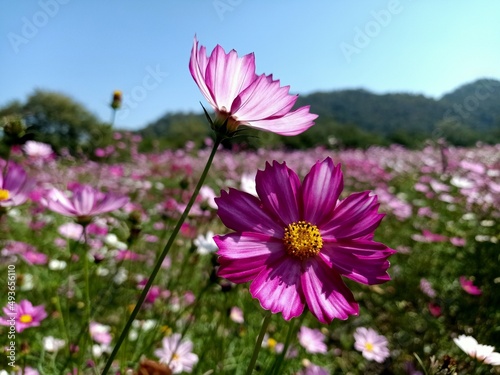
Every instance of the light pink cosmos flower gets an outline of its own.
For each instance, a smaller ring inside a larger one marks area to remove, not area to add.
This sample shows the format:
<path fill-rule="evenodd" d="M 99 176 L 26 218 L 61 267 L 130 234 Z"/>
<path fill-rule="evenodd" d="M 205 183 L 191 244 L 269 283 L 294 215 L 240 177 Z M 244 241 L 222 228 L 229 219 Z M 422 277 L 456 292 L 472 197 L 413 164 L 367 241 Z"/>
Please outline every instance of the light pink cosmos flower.
<path fill-rule="evenodd" d="M 468 279 L 464 276 L 461 276 L 459 279 L 460 284 L 464 291 L 465 291 L 469 294 L 474 295 L 481 295 L 482 293 L 481 289 L 473 284 L 473 281 Z"/>
<path fill-rule="evenodd" d="M 10 161 L 8 165 L 5 169 L 5 161 L 0 159 L 0 207 L 8 207 L 17 206 L 25 203 L 29 196 L 35 185 L 35 181 L 28 177 L 28 176 L 22 167 Z"/>
<path fill-rule="evenodd" d="M 301 346 L 309 353 L 323 353 L 323 354 L 327 352 L 327 347 L 325 343 L 326 338 L 324 334 L 320 330 L 316 329 L 312 329 L 304 326 L 302 326 L 298 334 L 298 339 Z"/>
<path fill-rule="evenodd" d="M 185 372 L 191 372 L 198 361 L 198 356 L 194 353 L 192 353 L 193 347 L 193 343 L 189 340 L 181 341 L 181 334 L 173 334 L 172 336 L 163 338 L 162 343 L 162 348 L 154 350 L 154 354 L 159 358 L 160 363 L 164 363 L 168 365 L 174 374 Z"/>
<path fill-rule="evenodd" d="M 295 375 L 329 375 L 330 373 L 328 370 L 320 366 L 310 363 L 308 363 L 303 370 L 302 370 Z"/>
<path fill-rule="evenodd" d="M 40 265 L 47 264 L 49 258 L 45 254 L 38 252 L 36 248 L 29 244 L 23 242 L 17 241 L 9 241 L 5 246 L 1 253 L 1 254 L 5 256 L 14 255 L 18 255 L 26 262 L 31 265 Z"/>
<path fill-rule="evenodd" d="M 93 340 L 97 343 L 99 344 L 108 345 L 111 343 L 112 339 L 110 332 L 111 327 L 110 326 L 101 324 L 97 322 L 90 322 L 89 329 L 90 335 Z"/>
<path fill-rule="evenodd" d="M 372 239 L 374 231 L 384 216 L 378 213 L 377 197 L 367 192 L 356 193 L 339 202 L 339 196 L 343 188 L 343 178 L 340 165 L 334 166 L 332 159 L 328 158 L 321 162 L 317 162 L 301 183 L 296 173 L 283 164 L 275 162 L 256 174 L 257 198 L 247 193 L 232 189 L 228 192 L 222 191 L 221 197 L 217 198 L 218 214 L 224 224 L 236 233 L 213 237 L 219 248 L 219 275 L 235 283 L 251 282 L 250 291 L 253 297 L 258 299 L 262 307 L 274 313 L 281 312 L 286 320 L 301 315 L 306 306 L 321 323 L 330 323 L 334 318 L 347 319 L 349 315 L 357 315 L 360 309 L 351 292 L 343 282 L 341 275 L 364 284 L 379 284 L 389 280 L 387 258 L 395 251 Z"/>
<path fill-rule="evenodd" d="M 457 338 L 452 339 L 456 345 L 471 357 L 490 365 L 500 365 L 500 353 L 494 352 L 494 347 L 492 346 L 479 344 L 476 339 L 470 336 L 461 335 Z"/>
<path fill-rule="evenodd" d="M 231 134 L 241 125 L 289 136 L 300 134 L 313 125 L 317 115 L 309 113 L 309 106 L 302 107 L 292 112 L 291 110 L 299 96 L 289 94 L 289 86 L 281 87 L 279 80 L 274 80 L 272 76 L 263 74 L 259 76 L 255 73 L 255 58 L 253 53 L 238 58 L 237 52 L 233 50 L 226 54 L 223 48 L 218 44 L 209 57 L 204 46 L 198 47 L 198 42 L 195 36 L 189 64 L 189 70 L 200 90 L 210 104 L 216 112 L 216 123 L 222 125 L 227 119 L 227 129 Z"/>
<path fill-rule="evenodd" d="M 436 297 L 437 293 L 436 292 L 433 288 L 431 284 L 427 279 L 423 278 L 420 281 L 420 288 L 424 294 L 425 293 L 428 296 L 432 298 Z"/>
<path fill-rule="evenodd" d="M 354 334 L 355 342 L 354 346 L 356 350 L 362 352 L 363 357 L 369 360 L 373 360 L 379 363 L 383 363 L 390 355 L 388 347 L 388 342 L 385 336 L 379 334 L 374 330 L 370 328 L 360 327 L 356 329 Z"/>
<path fill-rule="evenodd" d="M 2 308 L 7 317 L 0 317 L 0 325 L 11 326 L 15 321 L 16 332 L 21 333 L 27 328 L 39 326 L 41 321 L 47 317 L 47 314 L 43 305 L 33 306 L 31 302 L 27 300 L 22 300 L 17 304 L 12 309 L 10 305 Z"/>
<path fill-rule="evenodd" d="M 57 189 L 51 189 L 46 196 L 40 202 L 47 208 L 62 215 L 72 217 L 76 217 L 78 222 L 83 223 L 88 223 L 92 217 L 101 214 L 111 212 L 124 206 L 130 201 L 128 197 L 116 195 L 112 193 L 104 193 L 99 191 L 88 185 L 77 185 L 72 190 L 72 195 L 69 196 Z"/>
<path fill-rule="evenodd" d="M 53 156 L 54 153 L 51 146 L 48 144 L 31 140 L 28 140 L 23 146 L 23 150 L 27 156 L 34 158 L 47 159 Z"/>
<path fill-rule="evenodd" d="M 240 324 L 244 323 L 244 315 L 243 310 L 242 310 L 238 307 L 234 306 L 230 309 L 230 313 L 229 316 L 232 321 Z"/>

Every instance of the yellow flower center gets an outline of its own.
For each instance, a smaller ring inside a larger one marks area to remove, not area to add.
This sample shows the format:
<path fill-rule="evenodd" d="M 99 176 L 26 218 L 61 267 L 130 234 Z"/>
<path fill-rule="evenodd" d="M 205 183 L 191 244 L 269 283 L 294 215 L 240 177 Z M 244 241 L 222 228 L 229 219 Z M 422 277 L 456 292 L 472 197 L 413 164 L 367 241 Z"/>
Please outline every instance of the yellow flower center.
<path fill-rule="evenodd" d="M 295 256 L 301 260 L 317 255 L 320 251 L 323 245 L 323 241 L 318 228 L 316 226 L 304 221 L 300 221 L 289 224 L 285 229 L 283 240 L 286 253 L 289 255 Z"/>
<path fill-rule="evenodd" d="M 33 320 L 32 316 L 28 314 L 25 314 L 21 315 L 21 316 L 19 320 L 22 323 L 31 323 Z"/>
<path fill-rule="evenodd" d="M 365 343 L 365 349 L 370 352 L 372 352 L 374 348 L 373 344 L 369 342 Z"/>
<path fill-rule="evenodd" d="M 0 201 L 3 201 L 9 199 L 9 191 L 4 189 L 0 189 Z"/>
<path fill-rule="evenodd" d="M 274 351 L 275 348 L 277 344 L 277 341 L 275 339 L 271 338 L 270 337 L 267 341 L 268 346 L 270 349 L 270 350 Z"/>

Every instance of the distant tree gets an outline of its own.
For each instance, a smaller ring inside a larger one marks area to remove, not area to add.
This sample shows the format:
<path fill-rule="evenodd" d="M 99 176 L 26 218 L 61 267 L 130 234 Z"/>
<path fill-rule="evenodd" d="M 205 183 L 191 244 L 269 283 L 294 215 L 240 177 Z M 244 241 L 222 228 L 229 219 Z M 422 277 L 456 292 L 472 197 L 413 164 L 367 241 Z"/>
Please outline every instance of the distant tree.
<path fill-rule="evenodd" d="M 0 109 L 0 115 L 21 115 L 27 127 L 27 132 L 34 140 L 50 144 L 57 153 L 65 147 L 73 154 L 91 154 L 95 148 L 108 144 L 111 140 L 112 132 L 111 126 L 100 121 L 82 105 L 64 94 L 42 90 L 36 90 L 27 99 L 26 103 L 13 102 Z"/>

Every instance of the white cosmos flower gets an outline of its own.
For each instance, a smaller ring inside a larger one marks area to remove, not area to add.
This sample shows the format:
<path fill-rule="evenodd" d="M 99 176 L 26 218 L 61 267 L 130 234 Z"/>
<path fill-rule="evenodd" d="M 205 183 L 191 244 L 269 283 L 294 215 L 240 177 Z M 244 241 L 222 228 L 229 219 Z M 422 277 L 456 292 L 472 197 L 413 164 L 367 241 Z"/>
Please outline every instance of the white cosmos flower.
<path fill-rule="evenodd" d="M 493 346 L 479 344 L 476 339 L 470 336 L 461 335 L 457 338 L 453 338 L 454 342 L 466 353 L 470 356 L 477 359 L 478 361 L 482 361 L 487 364 L 496 365 L 500 365 L 500 353 L 496 353 Z"/>
<path fill-rule="evenodd" d="M 194 240 L 194 244 L 197 248 L 197 253 L 201 255 L 211 254 L 211 253 L 215 252 L 218 248 L 214 240 L 213 241 L 214 234 L 212 231 L 208 231 L 206 235 L 205 236 L 201 234 Z"/>

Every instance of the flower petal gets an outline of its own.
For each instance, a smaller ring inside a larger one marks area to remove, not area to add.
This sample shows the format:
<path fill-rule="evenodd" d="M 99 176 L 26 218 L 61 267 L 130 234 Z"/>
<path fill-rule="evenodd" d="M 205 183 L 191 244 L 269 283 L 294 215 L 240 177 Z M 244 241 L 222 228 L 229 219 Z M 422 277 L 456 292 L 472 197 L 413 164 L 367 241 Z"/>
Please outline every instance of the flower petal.
<path fill-rule="evenodd" d="M 219 257 L 218 261 L 220 265 L 218 275 L 227 279 L 235 283 L 243 283 L 254 279 L 266 266 L 269 262 L 273 262 L 284 255 L 282 242 L 272 237 L 257 233 L 233 233 L 223 236 L 215 236 L 214 239 L 219 249 L 217 253 Z"/>
<path fill-rule="evenodd" d="M 362 240 L 357 241 L 345 241 L 340 243 L 330 242 L 325 242 L 321 251 L 321 254 L 326 263 L 330 265 L 338 272 L 342 275 L 360 283 L 372 285 L 373 284 L 379 284 L 390 280 L 390 276 L 386 273 L 391 263 L 386 259 L 395 252 L 395 251 L 380 243 L 372 241 Z"/>
<path fill-rule="evenodd" d="M 340 163 L 335 167 L 331 158 L 327 157 L 323 162 L 318 162 L 312 167 L 310 172 L 306 176 L 302 185 L 303 215 L 304 220 L 321 227 L 324 222 L 331 218 L 339 196 L 343 189 L 343 178 Z"/>
<path fill-rule="evenodd" d="M 285 163 L 279 163 L 274 161 L 272 167 L 268 162 L 264 171 L 258 170 L 256 177 L 256 190 L 262 202 L 269 212 L 273 212 L 281 221 L 284 226 L 299 221 L 299 214 L 297 198 L 297 193 L 300 188 L 300 181 L 296 173 L 287 167 Z"/>
<path fill-rule="evenodd" d="M 49 209 L 60 214 L 67 216 L 76 216 L 77 214 L 73 204 L 67 196 L 57 189 L 53 188 L 54 189 L 49 190 L 47 194 L 46 198 L 42 198 L 41 203 Z"/>
<path fill-rule="evenodd" d="M 196 36 L 195 36 L 189 64 L 189 69 L 192 76 L 199 88 L 202 93 L 213 108 L 217 108 L 217 104 L 210 91 L 206 84 L 205 79 L 206 70 L 208 63 L 208 59 L 206 53 L 206 48 L 202 45 L 198 51 L 198 42 Z"/>
<path fill-rule="evenodd" d="M 275 219 L 270 216 L 263 208 L 259 199 L 247 193 L 230 188 L 229 192 L 221 191 L 221 196 L 215 199 L 218 209 L 218 215 L 223 223 L 229 228 L 239 232 L 257 232 L 272 236 L 279 238 L 283 238 L 284 230 L 283 226 L 278 224 Z"/>
<path fill-rule="evenodd" d="M 357 315 L 359 312 L 359 306 L 355 301 L 351 292 L 344 283 L 337 272 L 329 268 L 322 260 L 315 258 L 309 258 L 305 266 L 306 270 L 302 274 L 301 281 L 304 294 L 309 308 L 314 316 L 321 322 L 328 325 L 334 318 L 345 320 L 351 315 Z"/>
<path fill-rule="evenodd" d="M 371 192 L 367 191 L 352 194 L 340 202 L 333 212 L 333 216 L 331 220 L 323 225 L 321 233 L 324 239 L 351 239 L 363 237 L 372 233 L 378 226 L 384 215 L 378 213 L 378 204 L 376 195 L 371 195 Z"/>
<path fill-rule="evenodd" d="M 99 201 L 93 212 L 94 215 L 110 212 L 121 208 L 126 205 L 129 201 L 129 197 L 125 196 L 121 196 L 110 193 L 106 193 L 103 199 Z"/>
<path fill-rule="evenodd" d="M 250 292 L 253 297 L 258 299 L 261 305 L 264 309 L 269 310 L 273 313 L 282 312 L 284 320 L 289 320 L 302 314 L 305 306 L 304 296 L 302 295 L 300 276 L 301 271 L 300 263 L 291 259 L 284 257 L 273 263 L 269 263 L 265 269 L 254 279 L 250 286 Z"/>
<path fill-rule="evenodd" d="M 289 86 L 280 87 L 280 80 L 273 80 L 271 75 L 267 76 L 263 73 L 249 86 L 245 90 L 240 93 L 233 103 L 231 111 L 237 119 L 244 122 L 248 122 L 265 119 L 272 117 L 280 117 L 286 115 L 291 109 L 299 96 L 289 94 Z"/>
<path fill-rule="evenodd" d="M 314 125 L 314 120 L 319 116 L 309 112 L 310 106 L 304 106 L 292 112 L 288 113 L 282 117 L 248 121 L 247 125 L 250 127 L 286 136 L 291 136 L 299 134 L 305 131 L 309 128 Z"/>
<path fill-rule="evenodd" d="M 90 186 L 86 185 L 82 185 L 77 188 L 73 191 L 74 194 L 73 199 L 73 203 L 78 216 L 84 216 L 93 214 L 93 210 L 96 204 L 98 192 Z"/>
<path fill-rule="evenodd" d="M 216 102 L 218 109 L 224 109 L 229 112 L 236 97 L 252 83 L 257 77 L 255 73 L 255 58 L 253 54 L 248 54 L 239 58 L 236 51 L 232 49 L 227 55 L 221 46 L 217 45 L 209 58 L 206 73 L 206 84 Z"/>

